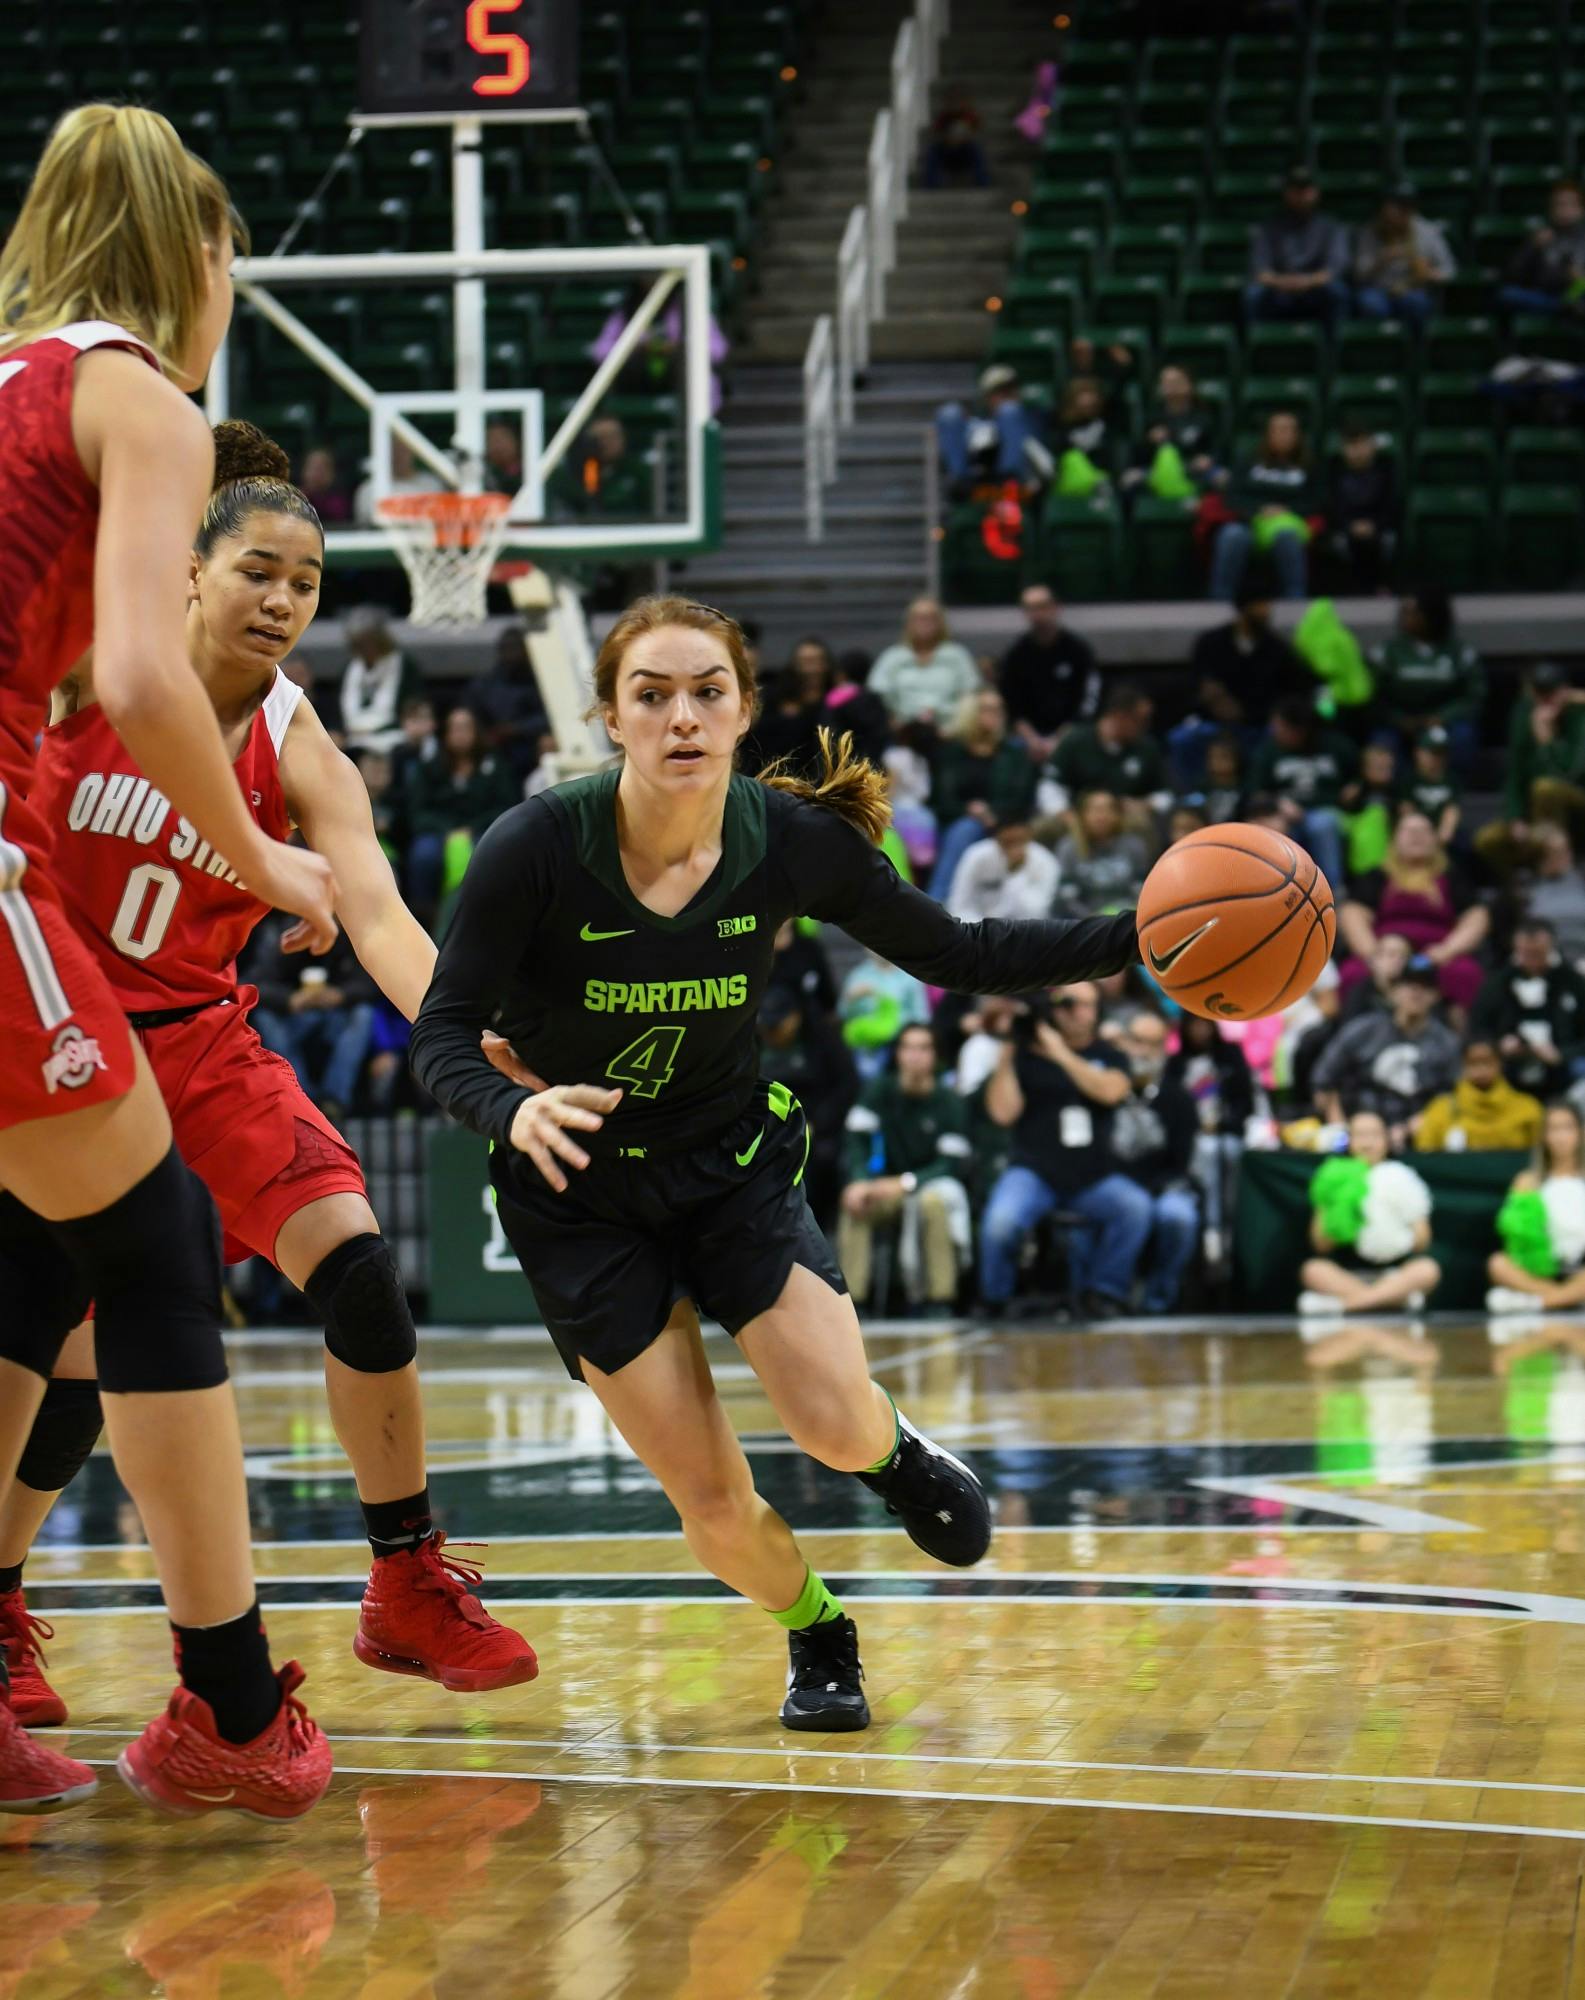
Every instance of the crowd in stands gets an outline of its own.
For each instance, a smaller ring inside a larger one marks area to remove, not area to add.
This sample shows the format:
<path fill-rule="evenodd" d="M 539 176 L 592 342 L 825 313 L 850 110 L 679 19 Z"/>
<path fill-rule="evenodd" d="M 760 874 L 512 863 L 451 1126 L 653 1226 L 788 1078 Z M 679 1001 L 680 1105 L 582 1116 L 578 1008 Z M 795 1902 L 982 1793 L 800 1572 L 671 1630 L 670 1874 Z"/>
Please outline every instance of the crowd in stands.
<path fill-rule="evenodd" d="M 1247 265 L 1231 328 L 1173 319 L 1134 345 L 1132 334 L 1061 337 L 1068 279 L 1030 276 L 1015 301 L 1019 323 L 995 342 L 974 405 L 942 405 L 936 429 L 948 516 L 946 557 L 955 597 L 1008 598 L 1019 576 L 1061 575 L 1076 537 L 1092 539 L 1099 520 L 1115 522 L 1126 551 L 1082 572 L 1092 595 L 1128 595 L 1130 578 L 1143 596 L 1180 595 L 1197 585 L 1213 598 L 1233 602 L 1253 553 L 1268 559 L 1282 597 L 1385 591 L 1420 550 L 1405 550 L 1407 502 L 1418 485 L 1488 487 L 1502 421 L 1554 423 L 1563 437 L 1578 420 L 1579 364 L 1525 363 L 1538 321 L 1585 322 L 1585 196 L 1572 176 L 1553 182 L 1544 219 L 1514 222 L 1509 260 L 1492 282 L 1484 319 L 1455 322 L 1468 341 L 1429 361 L 1431 333 L 1459 267 L 1443 223 L 1421 211 L 1413 184 L 1391 179 L 1368 221 L 1351 228 L 1329 210 L 1318 174 L 1297 164 L 1282 178 L 1268 219 L 1250 227 Z M 1148 545 L 1134 536 L 1145 503 L 1176 509 L 1190 550 L 1190 581 L 1165 584 L 1148 572 Z M 1441 395 L 1455 382 L 1462 415 L 1427 415 L 1402 397 L 1422 366 L 1434 370 Z M 1378 351 L 1351 337 L 1371 324 L 1399 346 Z M 1463 459 L 1442 457 L 1442 432 L 1464 427 Z M 1559 539 L 1558 563 L 1569 564 L 1578 533 Z M 1054 318 L 1042 323 L 1040 291 L 1049 282 Z M 1070 253 L 1088 266 L 1093 248 L 1079 241 Z M 1541 471 L 1562 478 L 1562 457 Z M 1128 234 L 1126 203 L 1116 222 Z"/>

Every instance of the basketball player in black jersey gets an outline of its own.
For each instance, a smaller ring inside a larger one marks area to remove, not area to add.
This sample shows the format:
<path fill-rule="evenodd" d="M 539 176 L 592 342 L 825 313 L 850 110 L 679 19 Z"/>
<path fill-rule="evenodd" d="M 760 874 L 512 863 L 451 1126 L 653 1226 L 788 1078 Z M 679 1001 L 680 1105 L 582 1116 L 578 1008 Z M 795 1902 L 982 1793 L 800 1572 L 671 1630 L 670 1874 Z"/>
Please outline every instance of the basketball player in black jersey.
<path fill-rule="evenodd" d="M 734 1334 L 788 1433 L 808 1454 L 876 1490 L 920 1547 L 947 1564 L 973 1565 L 990 1544 L 990 1508 L 974 1473 L 917 1432 L 869 1375 L 857 1314 L 803 1193 L 809 1127 L 789 1091 L 759 1078 L 754 1024 L 780 924 L 797 915 L 830 921 L 919 978 L 960 992 L 1016 992 L 1111 974 L 1138 959 L 1133 917 L 963 924 L 901 879 L 875 843 L 888 818 L 884 778 L 843 748 L 817 783 L 774 772 L 757 781 L 734 773 L 734 753 L 753 716 L 755 685 L 740 628 L 723 614 L 678 597 L 638 601 L 613 627 L 596 662 L 596 696 L 622 765 L 549 790 L 496 822 L 474 856 L 412 1037 L 414 1071 L 445 1109 L 493 1141 L 490 1166 L 501 1219 L 570 1373 L 589 1382 L 617 1428 L 670 1497 L 696 1558 L 789 1629 L 792 1662 L 782 1720 L 790 1729 L 853 1730 L 868 1724 L 855 1628 L 762 1498 L 716 1394 L 698 1329 L 701 1310 Z M 547 1087 L 529 1094 L 490 1066 L 480 1036 L 495 1029 Z"/>

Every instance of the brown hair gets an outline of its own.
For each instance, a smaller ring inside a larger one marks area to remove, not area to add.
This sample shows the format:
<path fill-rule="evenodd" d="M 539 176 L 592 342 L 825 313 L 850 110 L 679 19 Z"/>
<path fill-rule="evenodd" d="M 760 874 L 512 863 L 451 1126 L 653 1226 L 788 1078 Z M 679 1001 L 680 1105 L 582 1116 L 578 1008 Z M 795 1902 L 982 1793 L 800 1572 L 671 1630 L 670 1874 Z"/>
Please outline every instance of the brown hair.
<path fill-rule="evenodd" d="M 198 553 L 206 558 L 220 539 L 240 532 L 250 515 L 259 512 L 284 514 L 309 522 L 325 540 L 322 522 L 308 498 L 290 481 L 290 461 L 285 450 L 253 424 L 231 418 L 213 426 L 215 466 L 212 492 L 194 544 Z"/>
<path fill-rule="evenodd" d="M 186 150 L 174 128 L 162 115 L 140 107 L 90 103 L 63 114 L 48 140 L 10 236 L 0 252 L 0 347 L 37 339 L 77 321 L 104 320 L 124 327 L 148 343 L 167 372 L 182 365 L 201 318 L 206 295 L 203 244 L 224 244 L 244 234 L 223 183 L 208 165 Z"/>
<path fill-rule="evenodd" d="M 742 627 L 722 611 L 678 595 L 655 595 L 638 599 L 615 621 L 599 650 L 594 669 L 595 708 L 615 708 L 618 673 L 627 649 L 635 640 L 651 632 L 674 626 L 716 636 L 727 650 L 743 701 L 752 717 L 760 694 L 754 665 Z M 891 820 L 889 789 L 885 775 L 857 754 L 851 734 L 844 734 L 834 743 L 829 728 L 818 730 L 821 770 L 816 779 L 803 776 L 782 759 L 757 775 L 761 783 L 831 809 L 877 843 Z"/>

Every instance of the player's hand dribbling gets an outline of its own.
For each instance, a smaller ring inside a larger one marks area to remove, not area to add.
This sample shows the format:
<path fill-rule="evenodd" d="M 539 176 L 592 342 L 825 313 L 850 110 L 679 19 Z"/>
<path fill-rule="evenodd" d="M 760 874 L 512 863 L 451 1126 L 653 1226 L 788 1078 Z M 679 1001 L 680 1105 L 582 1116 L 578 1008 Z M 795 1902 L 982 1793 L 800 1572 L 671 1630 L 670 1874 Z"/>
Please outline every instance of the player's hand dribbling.
<path fill-rule="evenodd" d="M 309 948 L 316 956 L 328 951 L 339 933 L 333 906 L 338 887 L 328 861 L 308 849 L 269 840 L 264 843 L 259 859 L 245 874 L 247 886 L 274 907 L 290 911 L 302 919 L 282 941 L 287 949 Z"/>
<path fill-rule="evenodd" d="M 619 1090 L 586 1085 L 557 1085 L 523 1101 L 514 1116 L 510 1133 L 511 1145 L 532 1160 L 548 1183 L 558 1191 L 565 1191 L 569 1182 L 556 1161 L 560 1159 L 580 1170 L 589 1165 L 589 1156 L 570 1135 L 571 1130 L 596 1131 L 603 1125 L 605 1115 L 614 1110 L 624 1094 Z"/>

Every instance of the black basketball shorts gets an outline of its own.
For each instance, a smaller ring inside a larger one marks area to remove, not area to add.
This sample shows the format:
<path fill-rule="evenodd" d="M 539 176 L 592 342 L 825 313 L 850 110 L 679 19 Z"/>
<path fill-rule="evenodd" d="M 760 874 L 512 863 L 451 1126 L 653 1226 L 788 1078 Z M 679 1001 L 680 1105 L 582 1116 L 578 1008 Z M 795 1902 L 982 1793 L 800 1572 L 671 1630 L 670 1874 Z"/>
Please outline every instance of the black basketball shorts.
<path fill-rule="evenodd" d="M 661 1333 L 678 1301 L 686 1299 L 734 1335 L 778 1300 L 795 1263 L 810 1269 L 838 1294 L 847 1292 L 841 1271 L 809 1208 L 804 1185 L 810 1130 L 802 1107 L 783 1086 L 761 1081 L 744 1116 L 714 1141 L 690 1151 L 633 1158 L 594 1157 L 583 1172 L 569 1167 L 566 1192 L 551 1189 L 531 1159 L 499 1145 L 491 1149 L 490 1168 L 501 1225 L 531 1284 L 544 1319 L 571 1376 L 581 1380 L 583 1358 L 605 1373 L 616 1372 L 647 1349 Z"/>

